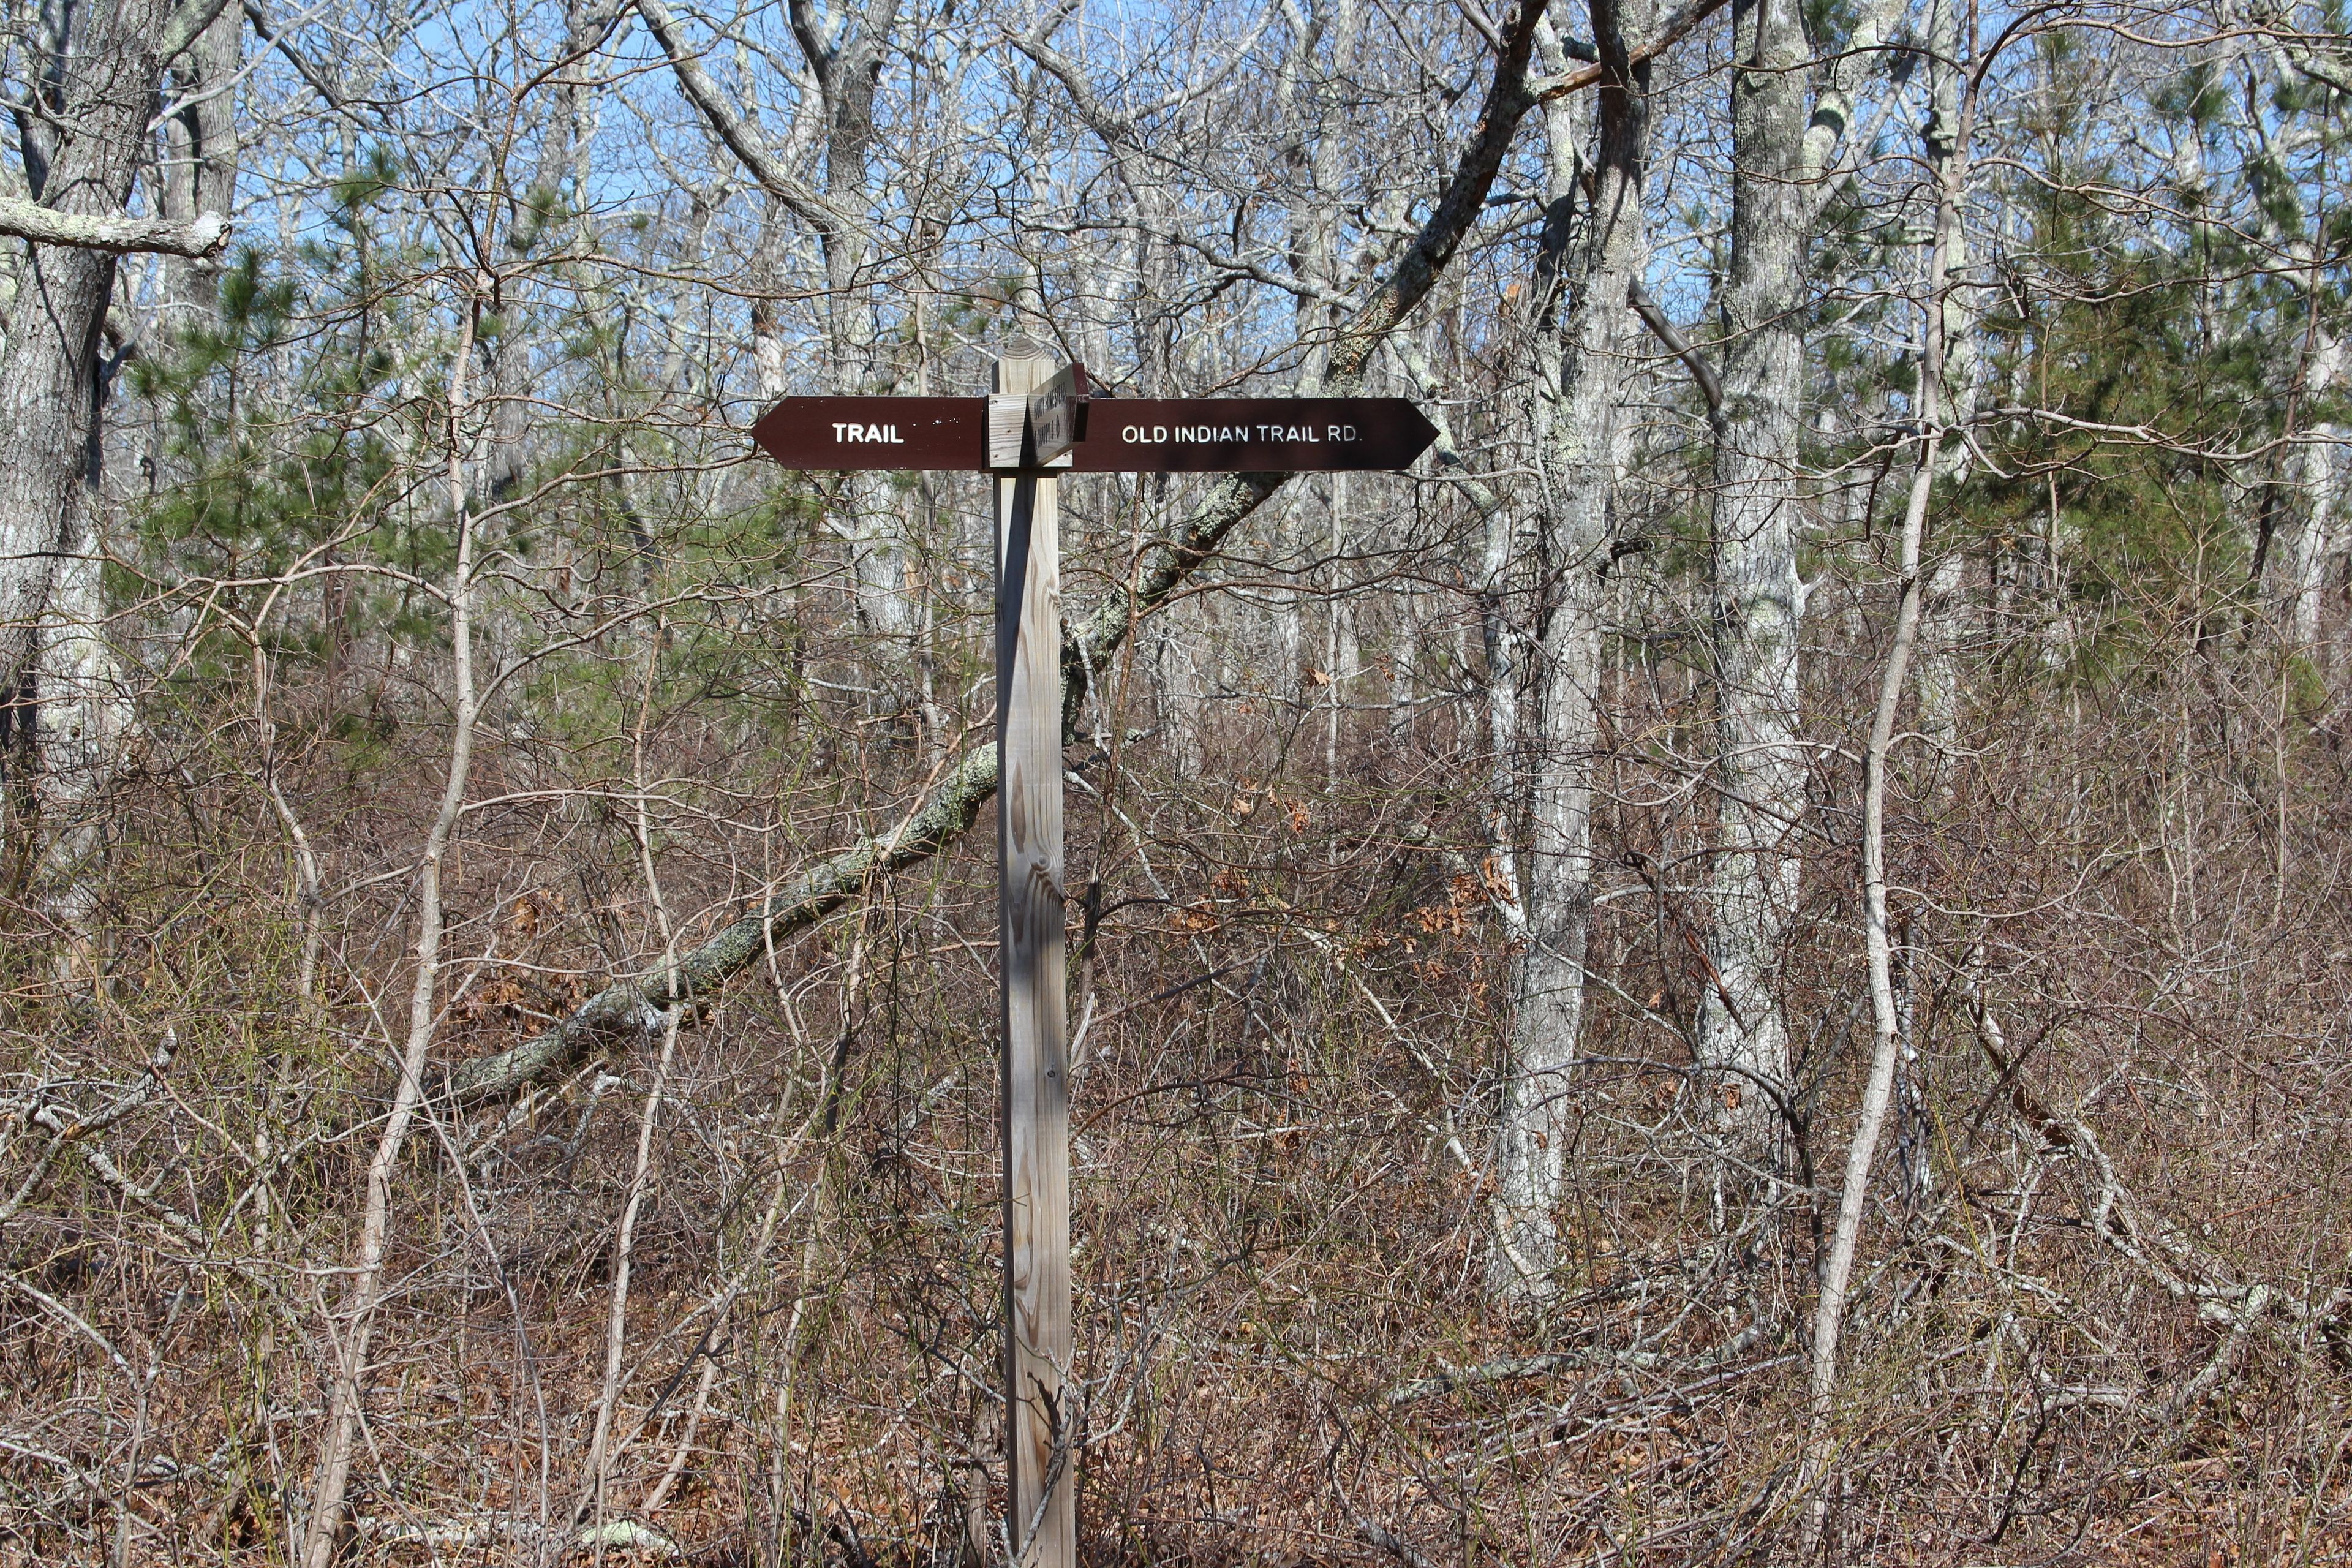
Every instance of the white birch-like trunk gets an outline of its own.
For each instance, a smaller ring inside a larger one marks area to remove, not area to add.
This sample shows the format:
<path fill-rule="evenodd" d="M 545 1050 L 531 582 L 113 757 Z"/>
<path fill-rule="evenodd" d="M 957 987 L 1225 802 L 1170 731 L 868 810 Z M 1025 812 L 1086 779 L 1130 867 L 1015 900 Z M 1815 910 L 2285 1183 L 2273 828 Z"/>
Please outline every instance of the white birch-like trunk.
<path fill-rule="evenodd" d="M 1507 1298 L 1538 1300 L 1552 1294 L 1559 1248 L 1556 1216 L 1572 1127 L 1569 1090 L 1582 1023 L 1591 894 L 1591 798 L 1604 594 L 1614 491 L 1619 479 L 1628 289 L 1639 282 L 1645 256 L 1643 203 L 1647 73 L 1626 58 L 1649 30 L 1651 0 L 1598 0 L 1591 12 L 1607 79 L 1600 90 L 1589 208 L 1550 286 L 1567 295 L 1542 316 L 1535 416 L 1546 489 L 1539 531 L 1544 577 L 1556 583 L 1536 646 L 1532 732 L 1528 738 L 1528 847 L 1519 953 L 1512 975 L 1512 1027 L 1496 1150 L 1496 1237 L 1488 1268 L 1489 1289 Z M 1563 113 L 1549 118 L 1547 178 L 1555 224 L 1565 223 L 1580 181 L 1572 133 Z"/>
<path fill-rule="evenodd" d="M 2329 563 L 2339 549 L 2338 515 L 2341 510 L 2347 432 L 2332 419 L 2314 422 L 2288 459 L 2289 479 L 2297 497 L 2291 526 L 2282 544 L 2278 588 L 2281 624 L 2293 649 L 2307 652 L 2317 648 L 2323 634 L 2322 616 Z M 2305 373 L 2305 401 L 2313 402 L 2327 397 L 2342 376 L 2345 351 L 2343 341 L 2323 321 L 2315 323 Z"/>
<path fill-rule="evenodd" d="M 1822 1264 L 1811 1354 L 1805 1481 L 1820 1489 L 1830 1456 L 1839 1354 L 1872 1168 L 1889 1111 L 1905 1033 L 1905 1007 L 1896 992 L 1885 837 L 1885 795 L 1895 724 L 1922 620 L 1922 555 L 1927 512 L 1949 419 L 1945 402 L 1954 251 L 1961 222 L 1960 195 L 1970 113 L 1955 88 L 1937 179 L 1933 242 L 1922 309 L 1916 455 L 1900 533 L 1896 617 L 1864 753 L 1862 834 L 1866 972 L 1874 1026 L 1871 1067 L 1847 1154 L 1829 1250 Z M 1826 1527 L 1830 1499 L 1818 1489 L 1808 1507 L 1806 1558 Z M 1962 39 L 1956 26 L 1945 37 L 1942 51 L 1956 68 Z"/>
<path fill-rule="evenodd" d="M 1708 966 L 1698 1016 L 1700 1066 L 1711 1071 L 1712 1119 L 1730 1158 L 1769 1170 L 1779 1163 L 1780 1115 L 1773 1100 L 1789 1079 L 1788 1035 L 1779 988 L 1782 943 L 1799 889 L 1798 825 L 1804 813 L 1807 764 L 1800 731 L 1799 650 L 1805 590 L 1798 572 L 1800 410 L 1803 384 L 1803 264 L 1811 215 L 1803 142 L 1807 124 L 1806 39 L 1790 0 L 1735 0 L 1734 161 L 1730 275 L 1724 294 L 1723 411 L 1711 522 L 1712 652 L 1715 706 L 1714 780 L 1718 824 L 1706 892 Z"/>
<path fill-rule="evenodd" d="M 1964 560 L 1956 550 L 1926 563 L 1922 595 L 1916 701 L 1918 731 L 1933 744 L 1948 747 L 1957 740 L 1961 687 L 1960 654 L 1968 625 Z M 1965 225 L 1957 212 L 1948 226 L 1938 216 L 1931 243 L 1940 250 L 1942 276 L 1930 279 L 1930 288 L 1941 291 L 1945 339 L 1940 392 L 1950 426 L 1966 427 L 1977 407 L 1976 291 L 1964 279 L 1970 261 Z M 1957 155 L 1963 70 L 1959 57 L 1959 0 L 1930 0 L 1927 34 L 1931 110 L 1920 136 L 1933 191 L 1940 192 Z M 1937 479 L 1965 480 L 1973 453 L 1965 439 L 1939 444 Z"/>

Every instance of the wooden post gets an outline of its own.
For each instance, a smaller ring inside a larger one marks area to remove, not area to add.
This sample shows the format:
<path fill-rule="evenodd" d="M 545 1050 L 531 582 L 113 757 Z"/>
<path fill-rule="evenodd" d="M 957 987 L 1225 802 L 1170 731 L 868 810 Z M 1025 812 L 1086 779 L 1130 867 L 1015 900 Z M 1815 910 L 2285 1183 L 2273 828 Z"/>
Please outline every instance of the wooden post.
<path fill-rule="evenodd" d="M 997 680 L 1000 761 L 999 793 L 1007 1418 L 1008 1535 L 1023 1568 L 1076 1568 L 1075 1412 L 1062 1394 L 1073 1343 L 1069 1255 L 1069 1123 L 1064 922 L 1062 733 L 1056 479 L 1033 470 L 997 478 Z M 1051 359 L 1018 354 L 995 363 L 995 394 L 1025 395 L 1054 374 Z"/>

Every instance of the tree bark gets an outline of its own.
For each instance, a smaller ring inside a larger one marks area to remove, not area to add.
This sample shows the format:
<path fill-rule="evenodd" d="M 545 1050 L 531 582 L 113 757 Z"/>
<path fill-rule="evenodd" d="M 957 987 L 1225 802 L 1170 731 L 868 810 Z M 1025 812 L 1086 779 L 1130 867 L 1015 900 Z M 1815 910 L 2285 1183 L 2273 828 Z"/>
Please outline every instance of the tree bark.
<path fill-rule="evenodd" d="M 1778 990 L 1780 948 L 1798 890 L 1799 861 L 1791 840 L 1803 810 L 1807 764 L 1799 734 L 1799 641 L 1806 589 L 1798 574 L 1798 447 L 1802 395 L 1805 240 L 1811 218 L 1806 153 L 1808 46 L 1792 0 L 1734 0 L 1735 64 L 1731 92 L 1734 153 L 1731 266 L 1724 298 L 1723 410 L 1711 523 L 1714 780 L 1718 822 L 1706 889 L 1710 984 L 1702 989 L 1698 1020 L 1700 1065 L 1712 1070 L 1713 1120 L 1735 1159 L 1769 1165 L 1777 1163 L 1778 1115 L 1772 1097 L 1788 1080 L 1787 1032 Z"/>
<path fill-rule="evenodd" d="M 1942 274 L 1929 280 L 1941 300 L 1943 370 L 1938 389 L 1948 425 L 1964 430 L 1974 416 L 1978 395 L 1974 290 L 1963 279 L 1970 262 L 1962 208 L 1954 205 L 1947 221 L 1940 195 L 1958 153 L 1964 69 L 1959 54 L 1961 0 L 1930 0 L 1927 45 L 1930 109 L 1920 136 L 1933 190 L 1939 194 L 1932 244 L 1938 247 Z M 1964 561 L 1956 551 L 1927 563 L 1922 593 L 1917 707 L 1919 730 L 1932 743 L 1948 747 L 1958 737 L 1961 679 L 1959 660 L 1966 619 Z M 1962 481 L 1970 468 L 1971 447 L 1962 440 L 1938 444 L 1938 477 Z"/>
<path fill-rule="evenodd" d="M 2322 618 L 2329 564 L 2341 549 L 2336 531 L 2341 510 L 2347 432 L 2341 424 L 2324 418 L 2310 426 L 2288 459 L 2289 475 L 2299 499 L 2284 547 L 2278 591 L 2283 629 L 2293 648 L 2307 655 L 2317 651 L 2324 631 Z M 2315 321 L 2305 374 L 2304 402 L 2314 403 L 2330 397 L 2343 374 L 2345 344 L 2326 321 Z"/>
<path fill-rule="evenodd" d="M 92 431 L 99 397 L 99 340 L 115 277 L 114 249 L 136 248 L 113 226 L 121 226 L 162 68 L 156 43 L 170 8 L 161 0 L 97 0 L 76 36 L 58 42 L 64 58 L 46 123 L 19 116 L 27 174 L 36 203 L 0 205 L 0 216 L 17 219 L 8 230 L 38 241 L 80 239 L 81 244 L 35 243 L 27 258 L 0 373 L 0 671 L 19 704 L 26 703 L 35 631 L 47 603 L 56 554 L 81 538 L 94 473 Z"/>
<path fill-rule="evenodd" d="M 163 64 L 162 46 L 171 10 L 165 0 L 100 0 L 72 31 L 54 41 L 58 58 L 46 101 L 18 115 L 19 142 L 35 202 L 0 207 L 13 233 L 63 242 L 30 245 L 0 369 L 0 685 L 9 730 L 32 733 L 37 755 L 37 812 L 50 830 L 43 848 L 43 900 L 74 948 L 87 943 L 88 890 L 80 884 L 100 828 L 89 808 L 111 773 L 124 719 L 111 651 L 105 640 L 99 552 L 100 412 L 106 390 L 101 336 L 116 279 L 115 251 L 146 247 L 186 230 L 124 219 Z"/>
<path fill-rule="evenodd" d="M 1489 1288 L 1502 1297 L 1536 1300 L 1550 1296 L 1559 1252 L 1556 1216 L 1572 1130 L 1568 1090 L 1581 1027 L 1591 910 L 1592 760 L 1596 749 L 1602 605 L 1622 444 L 1622 406 L 1629 292 L 1638 288 L 1646 255 L 1643 197 L 1648 68 L 1631 58 L 1651 25 L 1652 0 L 1596 0 L 1591 12 L 1602 69 L 1588 207 L 1570 238 L 1571 211 L 1581 176 L 1571 132 L 1558 111 L 1550 117 L 1547 176 L 1551 206 L 1537 286 L 1548 295 L 1539 322 L 1535 426 L 1545 490 L 1538 528 L 1540 577 L 1555 585 L 1540 626 L 1528 763 L 1528 843 L 1520 952 L 1514 968 L 1510 1052 L 1496 1135 L 1497 1232 L 1487 1270 Z"/>
<path fill-rule="evenodd" d="M 171 66 L 171 87 L 184 101 L 164 126 L 165 158 L 161 205 L 167 219 L 188 226 L 191 236 L 215 227 L 219 236 L 209 247 L 190 254 L 175 252 L 164 269 L 163 304 L 168 326 L 211 317 L 217 288 L 220 253 L 225 249 L 241 156 L 234 87 L 240 69 L 244 19 L 241 9 L 226 5 Z"/>
<path fill-rule="evenodd" d="M 231 227 L 220 209 L 204 210 L 184 220 L 66 213 L 16 198 L 0 197 L 0 233 L 38 245 L 64 247 L 114 254 L 157 252 L 185 258 L 212 258 L 227 246 Z"/>

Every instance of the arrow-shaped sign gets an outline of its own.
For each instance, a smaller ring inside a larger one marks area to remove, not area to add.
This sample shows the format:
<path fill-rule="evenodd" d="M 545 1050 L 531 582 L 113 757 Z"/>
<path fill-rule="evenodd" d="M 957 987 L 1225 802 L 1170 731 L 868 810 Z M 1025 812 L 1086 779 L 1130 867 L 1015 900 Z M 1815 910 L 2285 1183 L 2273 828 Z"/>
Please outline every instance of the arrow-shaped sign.
<path fill-rule="evenodd" d="M 1410 400 L 1400 398 L 1083 399 L 1073 386 L 1043 409 L 1051 384 L 1028 400 L 1029 465 L 1049 463 L 1068 419 L 1068 472 L 1380 471 L 1404 469 L 1429 446 L 1437 433 Z M 976 471 L 1006 465 L 992 462 L 988 399 L 978 397 L 785 398 L 753 426 L 754 439 L 782 465 L 797 469 L 924 469 Z"/>
<path fill-rule="evenodd" d="M 751 429 L 755 441 L 785 468 L 799 469 L 925 469 L 978 471 L 987 468 L 986 398 L 968 396 L 923 397 L 793 397 L 776 404 Z"/>
<path fill-rule="evenodd" d="M 1201 400 L 1097 399 L 1090 408 L 1087 437 L 1075 450 L 1076 471 L 1378 471 L 1404 469 L 1434 440 L 1437 432 L 1411 401 L 1401 398 L 1249 398 Z"/>

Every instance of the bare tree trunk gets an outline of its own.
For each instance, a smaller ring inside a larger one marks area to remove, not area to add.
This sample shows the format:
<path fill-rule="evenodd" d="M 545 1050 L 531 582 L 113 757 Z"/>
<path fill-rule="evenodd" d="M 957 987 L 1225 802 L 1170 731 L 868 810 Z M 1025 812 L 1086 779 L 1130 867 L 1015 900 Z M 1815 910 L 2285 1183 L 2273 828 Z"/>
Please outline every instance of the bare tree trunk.
<path fill-rule="evenodd" d="M 1781 951 L 1799 893 L 1801 860 L 1795 838 L 1806 813 L 1807 756 L 1801 734 L 1800 650 L 1807 586 L 1799 574 L 1808 240 L 1836 184 L 1836 161 L 1852 116 L 1855 87 L 1900 11 L 1895 0 L 1868 0 L 1840 53 L 1822 68 L 1819 95 L 1810 93 L 1811 49 L 1794 0 L 1734 0 L 1733 156 L 1729 275 L 1722 297 L 1724 343 L 1710 543 L 1713 776 L 1717 824 L 1703 899 L 1708 927 L 1697 1020 L 1699 1066 L 1707 1070 L 1719 1153 L 1754 1173 L 1778 1171 L 1783 1152 L 1781 1101 L 1790 1078 L 1789 1032 L 1780 990 Z"/>
<path fill-rule="evenodd" d="M 1931 389 L 1922 384 L 1923 430 L 1902 529 L 1897 619 L 1865 754 L 1863 829 L 1866 952 L 1874 1025 L 1874 1052 L 1856 1124 L 1849 1147 L 1830 1251 L 1822 1268 L 1811 1352 L 1806 1478 L 1816 1485 L 1822 1481 L 1831 1443 L 1830 1421 L 1837 1377 L 1839 1350 L 1871 1170 L 1890 1106 L 1903 1024 L 1894 984 L 1884 838 L 1885 781 L 1894 728 L 1920 621 L 1920 544 L 1940 438 Z M 1826 1492 L 1815 1494 L 1809 1507 L 1809 1532 L 1817 1540 L 1830 1505 Z"/>
<path fill-rule="evenodd" d="M 79 969 L 94 978 L 102 963 L 96 921 L 99 861 L 107 839 L 103 799 L 120 769 L 131 717 L 123 668 L 110 639 L 103 592 L 103 552 L 94 504 L 76 508 L 77 531 L 54 560 L 49 604 L 40 626 L 35 682 L 39 703 L 35 733 L 45 833 L 38 879 L 44 912 L 68 946 L 66 973 Z"/>
<path fill-rule="evenodd" d="M 1941 194 L 1959 149 L 1958 142 L 1964 68 L 1960 60 L 1959 0 L 1930 0 L 1927 30 L 1930 110 L 1920 134 L 1932 187 L 1939 199 L 1931 244 L 1941 248 L 1941 273 L 1928 281 L 1943 301 L 1943 372 L 1939 391 L 1948 425 L 1963 430 L 1973 418 L 1979 396 L 1975 320 L 1976 291 L 1963 278 L 1970 260 L 1963 212 L 1956 208 L 1948 225 L 1942 216 Z M 1917 695 L 1917 728 L 1931 743 L 1948 746 L 1957 739 L 1961 678 L 1958 656 L 1966 627 L 1964 562 L 1958 552 L 1948 552 L 1927 565 L 1921 604 L 1920 678 Z M 1939 478 L 1965 480 L 1973 457 L 1966 439 L 1939 445 Z"/>
<path fill-rule="evenodd" d="M 40 710 L 36 731 L 47 838 L 40 875 L 46 913 L 66 938 L 79 964 L 95 973 L 96 862 L 106 844 L 102 799 L 120 771 L 133 717 L 124 670 L 109 632 L 103 586 L 104 544 L 99 522 L 103 411 L 115 365 L 100 357 L 92 368 L 85 500 L 54 560 L 47 613 L 40 630 L 34 684 Z M 186 104 L 166 121 L 161 201 L 166 221 L 193 233 L 198 224 L 224 224 L 231 213 L 238 155 L 235 89 L 243 28 L 242 14 L 226 8 L 170 62 L 170 87 Z M 194 254 L 166 249 L 159 323 L 166 331 L 211 315 L 219 265 L 219 247 Z"/>
<path fill-rule="evenodd" d="M 1788 1039 L 1778 984 L 1783 934 L 1797 899 L 1800 863 L 1791 839 L 1803 812 L 1807 767 L 1799 734 L 1799 644 L 1806 589 L 1799 575 L 1798 447 L 1803 384 L 1802 301 L 1811 193 L 1804 187 L 1808 47 L 1792 0 L 1735 0 L 1734 162 L 1730 274 L 1725 293 L 1724 413 L 1717 451 L 1712 530 L 1714 766 L 1718 829 L 1709 865 L 1707 957 L 1714 972 L 1701 992 L 1698 1023 L 1700 1065 L 1714 1070 L 1715 1121 L 1734 1158 L 1769 1167 L 1778 1164 L 1779 1115 L 1771 1098 L 1788 1079 Z"/>
<path fill-rule="evenodd" d="M 1865 754 L 1863 828 L 1866 955 L 1874 1025 L 1874 1053 L 1855 1129 L 1850 1142 L 1830 1251 L 1822 1266 L 1811 1347 L 1808 1478 L 1820 1483 L 1828 1457 L 1831 1416 L 1838 1368 L 1838 1352 L 1872 1165 L 1890 1106 L 1903 1024 L 1894 984 L 1884 834 L 1886 772 L 1894 729 L 1920 619 L 1920 545 L 1940 439 L 1930 378 L 1923 375 L 1919 448 L 1902 527 L 1897 618 Z M 1811 1500 L 1810 1528 L 1817 1536 L 1829 1501 L 1823 1493 Z"/>
<path fill-rule="evenodd" d="M 1643 205 L 1649 68 L 1629 58 L 1651 26 L 1651 0 L 1598 0 L 1591 12 L 1604 77 L 1599 94 L 1590 205 L 1572 238 L 1569 227 L 1582 173 L 1563 112 L 1549 115 L 1547 178 L 1551 206 L 1538 288 L 1548 294 L 1539 323 L 1535 427 L 1547 487 L 1539 529 L 1541 577 L 1554 584 L 1539 635 L 1529 767 L 1524 949 L 1514 968 L 1511 1048 L 1496 1137 L 1497 1243 L 1488 1263 L 1488 1287 L 1503 1296 L 1538 1300 L 1551 1294 L 1559 1251 L 1556 1218 L 1571 1129 L 1568 1091 L 1582 1022 L 1591 891 L 1591 799 L 1604 591 L 1622 440 L 1621 430 L 1629 291 L 1639 287 L 1646 253 Z"/>
<path fill-rule="evenodd" d="M 2322 419 L 2307 428 L 2306 440 L 2294 448 L 2288 462 L 2290 479 L 2299 497 L 2283 553 L 2278 590 L 2284 634 L 2294 649 L 2307 653 L 2317 649 L 2323 632 L 2321 619 L 2329 564 L 2340 548 L 2337 534 L 2347 446 L 2346 429 L 2333 419 Z M 2345 344 L 2325 321 L 2314 321 L 2302 401 L 2308 404 L 2330 398 L 2343 374 Z"/>
<path fill-rule="evenodd" d="M 368 1169 L 361 1228 L 341 1315 L 344 1328 L 331 1385 L 314 1495 L 301 1550 L 301 1568 L 331 1568 L 342 1522 L 374 1310 L 379 1303 L 392 1229 L 391 1183 L 423 1092 L 425 1058 L 434 1035 L 439 947 L 443 937 L 442 861 L 464 808 L 478 718 L 473 654 L 474 530 L 466 481 L 469 371 L 484 290 L 478 287 L 464 302 L 465 321 L 452 363 L 448 411 L 446 482 L 456 536 L 456 557 L 450 579 L 453 724 L 451 750 L 443 795 L 426 835 L 417 875 L 417 934 L 408 1022 L 393 1101 Z"/>
<path fill-rule="evenodd" d="M 889 392 L 895 382 L 883 360 L 873 280 L 865 276 L 876 251 L 864 221 L 872 207 L 871 163 L 877 139 L 874 100 L 884 54 L 898 16 L 899 0 L 875 0 L 836 16 L 819 11 L 811 0 L 794 0 L 790 8 L 793 27 L 822 97 L 824 125 L 824 192 L 833 212 L 849 220 L 828 222 L 818 230 L 828 283 L 827 322 L 834 392 L 844 395 Z M 850 551 L 859 614 L 869 628 L 892 643 L 891 662 L 909 659 L 921 615 L 910 592 L 910 542 L 887 474 L 854 472 L 844 479 L 841 530 Z"/>
<path fill-rule="evenodd" d="M 172 66 L 170 87 L 182 102 L 164 126 L 163 212 L 173 222 L 193 224 L 207 214 L 232 216 L 242 148 L 236 122 L 236 84 L 240 68 L 245 18 L 239 6 L 227 5 Z M 212 318 L 221 262 L 217 256 L 168 259 L 164 266 L 163 325 L 175 329 Z"/>
<path fill-rule="evenodd" d="M 2317 653 L 2329 561 L 2338 552 L 2347 430 L 2333 415 L 2344 373 L 2345 348 L 2322 247 L 2315 245 L 2305 194 L 2293 182 L 2281 182 L 2259 214 L 2264 237 L 2301 264 L 2282 276 L 2301 292 L 2305 317 L 2297 343 L 2298 369 L 2290 389 L 2286 434 L 2294 440 L 2279 467 L 2291 500 L 2284 510 L 2283 536 L 2273 541 L 2264 526 L 2254 543 L 2256 586 L 2277 613 L 2279 633 L 2294 651 Z M 2341 93 L 2352 90 L 2352 80 L 2296 41 L 2279 41 L 2269 53 L 2269 89 L 2282 102 L 2308 89 L 2310 79 L 2324 81 Z M 2185 198 L 2201 199 L 2210 182 L 2195 138 L 2187 138 L 2175 164 Z M 2306 425 L 2302 421 L 2309 409 L 2319 414 Z"/>
<path fill-rule="evenodd" d="M 44 902 L 74 947 L 84 945 L 91 895 L 82 880 L 100 831 L 90 807 L 112 772 L 123 723 L 119 678 L 105 637 L 99 553 L 99 418 L 107 380 L 100 342 L 116 277 L 116 257 L 106 250 L 37 244 L 28 248 L 0 368 L 0 688 L 10 730 L 32 731 L 38 752 L 39 813 L 54 831 L 43 852 Z M 54 40 L 47 100 L 16 111 L 26 182 L 40 207 L 75 217 L 121 218 L 130 196 L 163 63 L 162 47 L 171 8 L 162 0 L 101 0 Z"/>
<path fill-rule="evenodd" d="M 1507 594 L 1519 523 L 1515 510 L 1490 495 L 1485 497 L 1486 533 L 1479 598 L 1484 657 L 1484 718 L 1492 761 L 1486 797 L 1487 848 L 1493 883 L 1488 891 L 1514 942 L 1524 940 L 1524 906 L 1517 865 L 1517 844 L 1525 802 L 1519 754 L 1521 737 L 1521 691 L 1528 637 L 1511 618 Z"/>

